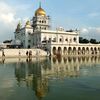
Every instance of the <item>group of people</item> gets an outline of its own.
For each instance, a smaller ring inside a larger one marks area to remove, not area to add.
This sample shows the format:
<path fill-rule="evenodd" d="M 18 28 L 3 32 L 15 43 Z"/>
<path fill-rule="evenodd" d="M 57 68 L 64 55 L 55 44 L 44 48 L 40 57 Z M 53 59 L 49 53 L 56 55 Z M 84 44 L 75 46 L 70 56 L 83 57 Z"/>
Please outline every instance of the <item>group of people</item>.
<path fill-rule="evenodd" d="M 30 50 L 31 51 L 26 51 L 27 58 L 28 56 L 29 58 L 32 57 L 32 51 Z"/>

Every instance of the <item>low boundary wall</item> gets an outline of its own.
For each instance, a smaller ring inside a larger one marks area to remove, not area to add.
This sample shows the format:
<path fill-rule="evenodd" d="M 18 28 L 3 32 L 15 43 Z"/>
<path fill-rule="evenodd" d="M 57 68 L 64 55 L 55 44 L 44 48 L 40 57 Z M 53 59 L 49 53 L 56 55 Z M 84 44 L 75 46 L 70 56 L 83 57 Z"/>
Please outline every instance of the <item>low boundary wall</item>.
<path fill-rule="evenodd" d="M 39 57 L 46 56 L 47 56 L 47 52 L 43 50 L 39 49 L 3 49 L 1 50 L 0 51 L 0 57 L 38 57 L 41 56 Z"/>

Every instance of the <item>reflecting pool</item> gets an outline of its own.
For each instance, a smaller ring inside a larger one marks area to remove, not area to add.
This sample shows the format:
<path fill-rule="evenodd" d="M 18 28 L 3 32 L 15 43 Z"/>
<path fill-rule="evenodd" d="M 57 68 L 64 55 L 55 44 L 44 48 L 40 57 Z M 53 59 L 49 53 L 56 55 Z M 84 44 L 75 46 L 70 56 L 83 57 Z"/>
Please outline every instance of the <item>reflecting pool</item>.
<path fill-rule="evenodd" d="M 92 57 L 75 57 L 55 58 L 36 58 L 28 59 L 22 58 L 24 59 L 18 58 L 0 59 L 0 100 L 100 100 L 100 57 L 90 56 Z"/>

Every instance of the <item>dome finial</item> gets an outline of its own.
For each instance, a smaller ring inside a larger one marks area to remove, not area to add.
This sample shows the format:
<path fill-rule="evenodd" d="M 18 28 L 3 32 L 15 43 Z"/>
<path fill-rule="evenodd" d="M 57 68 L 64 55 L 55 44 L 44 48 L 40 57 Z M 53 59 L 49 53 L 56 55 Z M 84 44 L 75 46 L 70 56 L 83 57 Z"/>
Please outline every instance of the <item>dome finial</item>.
<path fill-rule="evenodd" d="M 39 3 L 39 8 L 41 8 L 41 0 Z"/>

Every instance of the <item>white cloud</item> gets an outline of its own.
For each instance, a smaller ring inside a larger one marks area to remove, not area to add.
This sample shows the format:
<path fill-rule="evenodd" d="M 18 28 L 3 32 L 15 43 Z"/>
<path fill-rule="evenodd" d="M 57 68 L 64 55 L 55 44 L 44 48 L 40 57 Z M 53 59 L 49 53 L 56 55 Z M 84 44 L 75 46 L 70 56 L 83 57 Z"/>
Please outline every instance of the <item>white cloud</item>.
<path fill-rule="evenodd" d="M 4 41 L 6 39 L 12 39 L 14 35 L 14 31 L 16 27 L 18 22 L 20 22 L 18 21 L 22 19 L 17 17 L 15 16 L 18 16 L 19 13 L 17 12 L 19 11 L 18 8 L 15 7 L 14 9 L 13 7 L 9 5 L 4 2 L 1 2 L 0 0 L 0 42 Z M 23 18 L 22 22 L 26 23 L 24 21 L 24 19 L 29 19 L 25 17 L 26 18 Z"/>
<path fill-rule="evenodd" d="M 97 30 L 96 31 L 100 34 L 100 27 L 95 29 Z"/>
<path fill-rule="evenodd" d="M 91 38 L 98 39 L 96 40 L 100 41 L 100 27 L 90 27 L 86 28 L 82 28 L 80 31 L 80 36 L 82 36 L 82 37 L 90 39 Z"/>
<path fill-rule="evenodd" d="M 81 32 L 85 34 L 89 33 L 89 30 L 85 28 L 83 28 L 82 27 Z"/>
<path fill-rule="evenodd" d="M 14 34 L 15 33 L 13 33 L 19 20 L 21 20 L 24 25 L 26 21 L 28 19 L 29 19 L 30 16 L 29 13 L 31 10 L 29 8 L 29 4 L 17 5 L 17 4 L 13 6 L 8 5 L 5 1 L 6 0 L 0 0 L 0 42 L 6 39 L 10 39 L 13 38 Z M 96 28 L 97 27 L 90 27 L 86 28 L 82 28 L 81 30 L 81 34 L 79 35 L 89 38 L 95 38 L 99 40 L 100 40 L 100 27 Z M 73 27 L 77 26 L 76 27 L 81 25 L 82 23 L 78 20 L 73 20 L 69 18 L 68 17 L 67 15 L 67 18 L 65 18 L 69 20 L 66 20 L 66 23 L 63 20 L 64 19 L 60 19 L 63 21 L 60 22 L 55 21 L 54 25 L 54 27 L 56 23 L 58 25 L 62 23 L 63 27 L 64 25 L 65 27 L 67 22 L 67 24 L 67 25 L 70 25 L 66 27 Z M 96 16 L 100 16 L 100 13 L 96 12 L 92 12 L 94 13 L 90 13 L 89 16 L 95 18 Z M 19 16 L 23 17 L 22 20 L 17 16 Z M 27 17 L 26 14 L 29 16 Z M 52 21 L 54 19 L 53 17 Z M 28 12 L 28 15 L 27 13 Z"/>
<path fill-rule="evenodd" d="M 11 38 L 10 39 L 13 37 L 13 33 L 15 26 L 15 24 L 17 19 L 15 17 L 15 11 L 12 9 L 14 8 L 12 8 L 5 3 L 4 2 L 0 2 L 0 24 L 1 22 L 0 27 L 0 36 L 1 40 L 0 38 L 1 41 L 0 42 L 3 41 L 3 40 L 9 38 L 7 39 Z"/>

